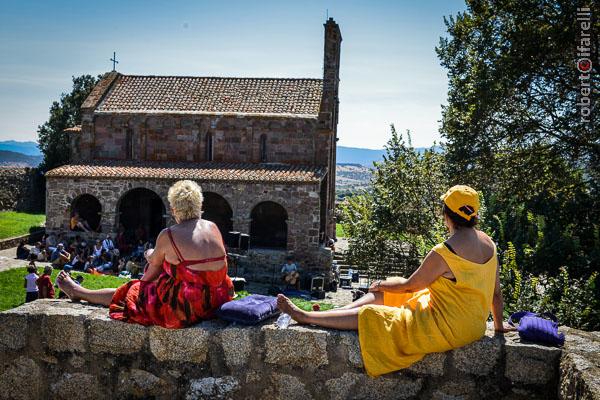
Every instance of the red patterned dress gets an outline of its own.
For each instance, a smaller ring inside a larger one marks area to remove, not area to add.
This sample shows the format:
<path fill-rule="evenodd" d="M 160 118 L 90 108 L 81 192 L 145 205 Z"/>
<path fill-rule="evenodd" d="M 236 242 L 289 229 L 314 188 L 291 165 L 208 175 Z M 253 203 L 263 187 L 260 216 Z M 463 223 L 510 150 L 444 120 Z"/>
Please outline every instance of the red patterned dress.
<path fill-rule="evenodd" d="M 197 260 L 185 260 L 182 256 L 173 239 L 170 229 L 167 229 L 168 236 L 180 262 L 177 266 L 164 261 L 162 272 L 156 280 L 150 282 L 137 280 L 133 280 L 119 287 L 113 296 L 109 309 L 110 318 L 145 325 L 157 325 L 167 328 L 183 328 L 214 317 L 215 310 L 224 303 L 233 299 L 233 284 L 227 273 L 227 265 L 226 256 Z M 198 271 L 189 269 L 187 266 L 211 262 L 222 261 L 224 265 L 219 271 Z"/>

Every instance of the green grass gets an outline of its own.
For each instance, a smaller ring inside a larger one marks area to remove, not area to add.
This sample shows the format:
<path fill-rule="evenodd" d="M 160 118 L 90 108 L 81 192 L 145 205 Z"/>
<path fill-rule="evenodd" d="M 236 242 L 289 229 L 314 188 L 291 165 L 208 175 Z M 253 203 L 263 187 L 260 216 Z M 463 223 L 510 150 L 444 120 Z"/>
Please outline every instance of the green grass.
<path fill-rule="evenodd" d="M 336 237 L 340 238 L 344 238 L 345 237 L 345 233 L 343 227 L 343 225 L 338 223 L 337 225 L 336 223 Z"/>
<path fill-rule="evenodd" d="M 16 307 L 24 303 L 25 297 L 24 278 L 27 274 L 26 267 L 21 267 L 0 272 L 0 311 L 2 311 Z M 128 281 L 125 279 L 107 275 L 98 276 L 76 271 L 71 272 L 72 278 L 81 275 L 84 277 L 83 286 L 90 289 L 111 288 L 115 288 Z M 55 269 L 52 274 L 52 282 L 54 283 L 56 277 L 59 271 Z M 41 275 L 43 268 L 38 268 L 38 273 Z M 58 296 L 58 289 L 55 287 L 55 295 Z"/>
<path fill-rule="evenodd" d="M 333 309 L 334 305 L 325 302 L 315 301 L 310 301 L 295 297 L 291 297 L 290 300 L 298 307 L 305 311 L 313 311 L 312 308 L 313 304 L 318 303 L 320 306 L 320 311 L 325 311 Z M 244 290 L 235 293 L 237 294 L 236 300 L 243 298 L 251 294 Z"/>
<path fill-rule="evenodd" d="M 30 232 L 30 228 L 40 227 L 45 221 L 45 214 L 33 214 L 10 211 L 0 211 L 0 239 L 10 238 L 27 234 Z"/>
<path fill-rule="evenodd" d="M 18 306 L 24 304 L 25 297 L 24 278 L 27 274 L 26 267 L 21 267 L 0 272 L 0 311 L 7 310 Z M 74 278 L 78 275 L 82 275 L 84 278 L 82 285 L 89 289 L 116 288 L 129 280 L 108 275 L 93 275 L 77 271 L 72 271 L 70 275 Z M 312 304 L 319 303 L 322 312 L 334 308 L 333 304 L 317 301 L 309 301 L 299 298 L 292 297 L 291 300 L 296 306 L 306 311 L 312 311 Z M 239 291 L 236 299 L 240 299 L 251 294 L 246 291 Z M 54 269 L 51 277 L 53 284 L 59 271 Z M 40 267 L 37 272 L 41 275 L 44 269 Z M 55 296 L 58 297 L 58 289 L 55 287 Z"/>

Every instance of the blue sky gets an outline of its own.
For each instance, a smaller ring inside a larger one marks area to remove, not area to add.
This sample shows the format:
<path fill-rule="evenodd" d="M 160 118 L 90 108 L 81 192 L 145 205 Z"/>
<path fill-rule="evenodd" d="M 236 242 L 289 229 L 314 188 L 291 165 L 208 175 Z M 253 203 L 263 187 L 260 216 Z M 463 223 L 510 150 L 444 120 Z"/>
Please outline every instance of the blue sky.
<path fill-rule="evenodd" d="M 445 31 L 443 16 L 454 15 L 465 8 L 464 1 L 453 0 L 275 1 L 151 1 L 120 1 L 104 0 L 100 2 L 3 0 L 0 18 L 0 140 L 37 140 L 36 128 L 47 119 L 50 103 L 71 87 L 71 76 L 88 73 L 96 75 L 112 69 L 110 58 L 114 49 L 120 62 L 116 70 L 128 74 L 271 77 L 322 77 L 323 25 L 327 11 L 340 25 L 343 37 L 341 61 L 339 145 L 381 149 L 389 137 L 389 124 L 393 122 L 398 130 L 411 130 L 414 146 L 429 146 L 440 140 L 438 131 L 442 104 L 446 103 L 447 73 L 439 64 L 434 48 Z"/>

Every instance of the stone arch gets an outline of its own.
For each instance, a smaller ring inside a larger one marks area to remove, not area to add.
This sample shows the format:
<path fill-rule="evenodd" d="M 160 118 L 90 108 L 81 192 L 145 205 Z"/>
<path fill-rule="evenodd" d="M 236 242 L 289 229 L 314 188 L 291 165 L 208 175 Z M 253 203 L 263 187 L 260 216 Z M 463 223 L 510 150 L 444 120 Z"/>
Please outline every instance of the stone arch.
<path fill-rule="evenodd" d="M 84 193 L 76 197 L 70 204 L 70 213 L 69 217 L 72 217 L 76 211 L 81 219 L 86 221 L 92 230 L 96 231 L 100 227 L 102 211 L 102 206 L 98 198 L 88 193 Z"/>
<path fill-rule="evenodd" d="M 253 247 L 268 248 L 276 248 L 283 249 L 287 248 L 288 234 L 288 225 L 287 227 L 288 214 L 285 208 L 281 205 L 272 201 L 264 201 L 255 205 L 250 214 L 251 221 L 250 224 L 250 242 Z"/>
<path fill-rule="evenodd" d="M 203 194 L 202 218 L 214 222 L 217 226 L 224 238 L 228 231 L 233 231 L 233 211 L 230 205 L 224 197 L 214 192 L 206 191 Z"/>
<path fill-rule="evenodd" d="M 117 228 L 122 224 L 125 229 L 126 236 L 133 241 L 138 238 L 155 240 L 161 230 L 165 228 L 165 206 L 163 201 L 157 193 L 147 188 L 139 187 L 130 190 L 124 193 L 119 200 L 117 206 Z"/>

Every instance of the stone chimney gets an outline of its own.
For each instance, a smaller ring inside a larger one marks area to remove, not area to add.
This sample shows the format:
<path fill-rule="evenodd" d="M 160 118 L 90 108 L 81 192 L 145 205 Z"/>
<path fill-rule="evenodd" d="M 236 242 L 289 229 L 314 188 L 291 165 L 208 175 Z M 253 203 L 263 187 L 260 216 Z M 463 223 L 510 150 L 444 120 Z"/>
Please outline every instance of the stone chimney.
<path fill-rule="evenodd" d="M 323 95 L 319 119 L 320 124 L 322 128 L 331 130 L 335 132 L 336 130 L 338 118 L 338 97 L 339 79 L 340 53 L 342 38 L 338 24 L 330 17 L 324 25 L 324 57 L 323 80 Z"/>

